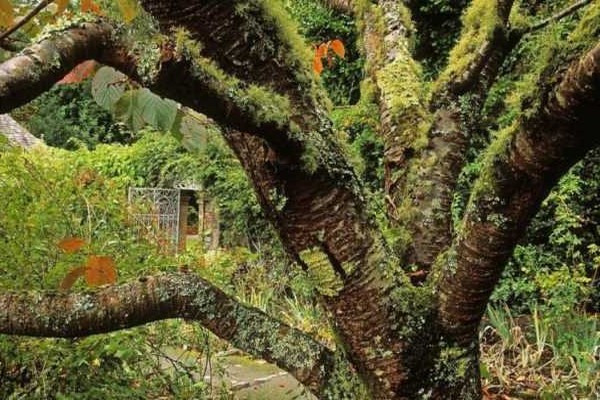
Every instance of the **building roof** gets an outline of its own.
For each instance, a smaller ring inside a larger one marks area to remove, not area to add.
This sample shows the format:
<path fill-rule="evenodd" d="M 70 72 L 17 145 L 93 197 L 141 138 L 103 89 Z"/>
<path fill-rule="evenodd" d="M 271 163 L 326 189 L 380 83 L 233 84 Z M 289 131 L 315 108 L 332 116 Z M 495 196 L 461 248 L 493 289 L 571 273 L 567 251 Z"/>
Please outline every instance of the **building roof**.
<path fill-rule="evenodd" d="M 0 134 L 8 138 L 9 142 L 14 145 L 22 147 L 27 149 L 42 143 L 42 141 L 34 136 L 22 126 L 18 123 L 8 114 L 0 114 Z"/>

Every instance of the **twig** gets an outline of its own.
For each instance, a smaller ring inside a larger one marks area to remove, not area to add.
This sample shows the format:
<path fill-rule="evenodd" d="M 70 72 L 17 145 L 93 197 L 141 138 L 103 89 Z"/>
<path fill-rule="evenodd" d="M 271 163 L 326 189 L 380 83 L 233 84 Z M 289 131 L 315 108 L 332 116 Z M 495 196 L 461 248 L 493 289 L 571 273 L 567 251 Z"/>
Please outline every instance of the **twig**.
<path fill-rule="evenodd" d="M 559 20 L 575 12 L 593 1 L 591 0 L 581 0 L 571 5 L 558 13 L 551 16 L 546 19 L 539 22 L 533 25 L 526 29 L 524 33 L 530 33 L 536 31 L 545 27 L 552 22 Z"/>
<path fill-rule="evenodd" d="M 14 25 L 6 31 L 0 34 L 0 42 L 4 41 L 10 35 L 15 32 L 23 26 L 50 4 L 54 2 L 54 0 L 43 0 L 25 16 Z"/>

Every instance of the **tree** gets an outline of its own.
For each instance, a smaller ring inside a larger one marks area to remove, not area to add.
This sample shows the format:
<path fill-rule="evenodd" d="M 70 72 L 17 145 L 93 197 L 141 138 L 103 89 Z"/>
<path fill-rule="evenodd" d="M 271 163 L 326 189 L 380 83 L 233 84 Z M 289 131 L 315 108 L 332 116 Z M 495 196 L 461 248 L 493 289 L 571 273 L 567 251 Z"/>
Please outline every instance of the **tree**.
<path fill-rule="evenodd" d="M 393 244 L 384 237 L 362 185 L 350 165 L 329 120 L 327 99 L 310 67 L 311 58 L 278 0 L 200 1 L 171 1 L 141 0 L 141 5 L 156 21 L 163 35 L 159 46 L 137 46 L 114 21 L 87 15 L 44 35 L 37 43 L 0 65 L 0 112 L 6 112 L 37 97 L 82 61 L 92 59 L 115 68 L 154 92 L 206 115 L 222 126 L 223 136 L 244 166 L 262 207 L 290 257 L 304 270 L 320 278 L 320 298 L 340 338 L 335 350 L 257 310 L 242 305 L 193 273 L 153 276 L 84 293 L 5 293 L 0 296 L 0 333 L 68 337 L 107 332 L 165 318 L 181 317 L 195 320 L 235 346 L 286 369 L 320 398 L 412 399 L 417 398 L 480 399 L 477 329 L 491 294 L 512 251 L 549 191 L 569 168 L 600 142 L 594 118 L 600 104 L 600 2 L 580 1 L 532 25 L 518 16 L 538 6 L 506 0 L 475 0 L 466 7 L 462 31 L 450 53 L 448 63 L 433 81 L 428 81 L 411 53 L 411 42 L 416 35 L 409 12 L 418 2 L 346 0 L 324 2 L 359 19 L 367 65 L 361 96 L 376 95 L 385 147 L 385 198 L 389 228 L 396 232 Z M 517 108 L 510 123 L 481 121 L 482 109 L 492 94 L 491 89 L 519 43 L 563 18 L 571 18 L 575 29 L 547 46 L 524 81 Z M 457 227 L 452 224 L 451 206 L 456 183 L 474 139 L 484 126 L 501 128 L 484 152 L 482 170 L 471 190 L 466 208 Z"/>

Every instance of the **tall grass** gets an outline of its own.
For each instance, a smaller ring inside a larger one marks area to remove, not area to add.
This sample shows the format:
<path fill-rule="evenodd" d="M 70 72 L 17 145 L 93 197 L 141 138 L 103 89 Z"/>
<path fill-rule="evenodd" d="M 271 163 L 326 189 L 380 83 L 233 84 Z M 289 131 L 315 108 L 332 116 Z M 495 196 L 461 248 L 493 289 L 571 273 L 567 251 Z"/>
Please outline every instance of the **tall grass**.
<path fill-rule="evenodd" d="M 482 368 L 486 393 L 502 394 L 520 399 L 568 399 L 585 400 L 600 399 L 600 337 L 598 317 L 573 311 L 558 318 L 556 316 L 546 317 L 540 307 L 532 306 L 531 315 L 514 317 L 507 306 L 494 307 L 489 306 L 486 322 L 482 331 Z"/>

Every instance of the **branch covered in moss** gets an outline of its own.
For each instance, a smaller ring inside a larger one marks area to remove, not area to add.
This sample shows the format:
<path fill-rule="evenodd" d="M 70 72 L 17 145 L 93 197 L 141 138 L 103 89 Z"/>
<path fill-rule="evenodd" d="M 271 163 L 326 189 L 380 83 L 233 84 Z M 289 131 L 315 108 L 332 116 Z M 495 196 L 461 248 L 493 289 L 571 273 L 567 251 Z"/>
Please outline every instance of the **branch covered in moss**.
<path fill-rule="evenodd" d="M 431 103 L 431 108 L 434 115 L 427 131 L 422 133 L 423 151 L 413 153 L 413 159 L 408 169 L 408 183 L 405 187 L 403 213 L 412 239 L 406 255 L 407 264 L 416 266 L 423 272 L 421 280 L 426 276 L 438 254 L 449 246 L 452 240 L 451 205 L 457 180 L 464 163 L 472 131 L 478 126 L 477 118 L 490 88 L 496 80 L 501 65 L 514 46 L 508 27 L 508 20 L 514 0 L 496 0 L 492 2 L 473 1 L 463 18 L 464 25 L 461 37 L 451 53 L 449 64 L 434 86 Z M 473 118 L 468 125 L 464 123 L 466 113 Z"/>
<path fill-rule="evenodd" d="M 5 113 L 32 100 L 47 90 L 82 61 L 93 59 L 128 72 L 132 71 L 133 60 L 127 54 L 115 33 L 115 29 L 112 25 L 102 22 L 96 23 L 84 22 L 74 24 L 70 27 L 48 34 L 46 38 L 28 48 L 19 54 L 0 65 L 0 113 Z"/>
<path fill-rule="evenodd" d="M 318 89 L 310 65 L 311 55 L 303 39 L 299 36 L 297 27 L 284 8 L 282 2 L 271 0 L 237 0 L 233 1 L 173 0 L 169 1 L 143 0 L 142 5 L 158 21 L 162 31 L 168 33 L 175 27 L 182 27 L 193 40 L 200 44 L 199 49 L 201 55 L 212 60 L 225 73 L 248 84 L 264 87 L 278 94 L 287 96 L 295 107 L 307 118 L 314 115 L 315 111 L 323 107 L 325 94 Z"/>
<path fill-rule="evenodd" d="M 141 325 L 149 322 L 173 318 L 183 318 L 197 322 L 240 349 L 277 365 L 287 371 L 317 394 L 324 389 L 326 382 L 326 368 L 334 367 L 334 353 L 302 332 L 279 321 L 257 309 L 241 304 L 195 274 L 171 274 L 145 277 L 133 282 L 82 293 L 9 292 L 0 294 L 0 333 L 41 337 L 57 337 L 70 338 L 114 331 Z"/>
<path fill-rule="evenodd" d="M 536 97 L 542 99 L 533 110 L 527 110 L 519 121 L 500 134 L 488 150 L 482 173 L 475 185 L 465 214 L 460 232 L 452 248 L 437 260 L 443 277 L 438 283 L 441 292 L 440 313 L 447 336 L 464 344 L 473 338 L 490 296 L 514 247 L 545 197 L 563 174 L 589 150 L 600 144 L 597 127 L 597 111 L 600 107 L 600 43 L 589 52 L 571 64 L 557 84 L 545 92 L 534 93 Z M 540 82 L 540 87 L 547 87 L 547 82 Z"/>

